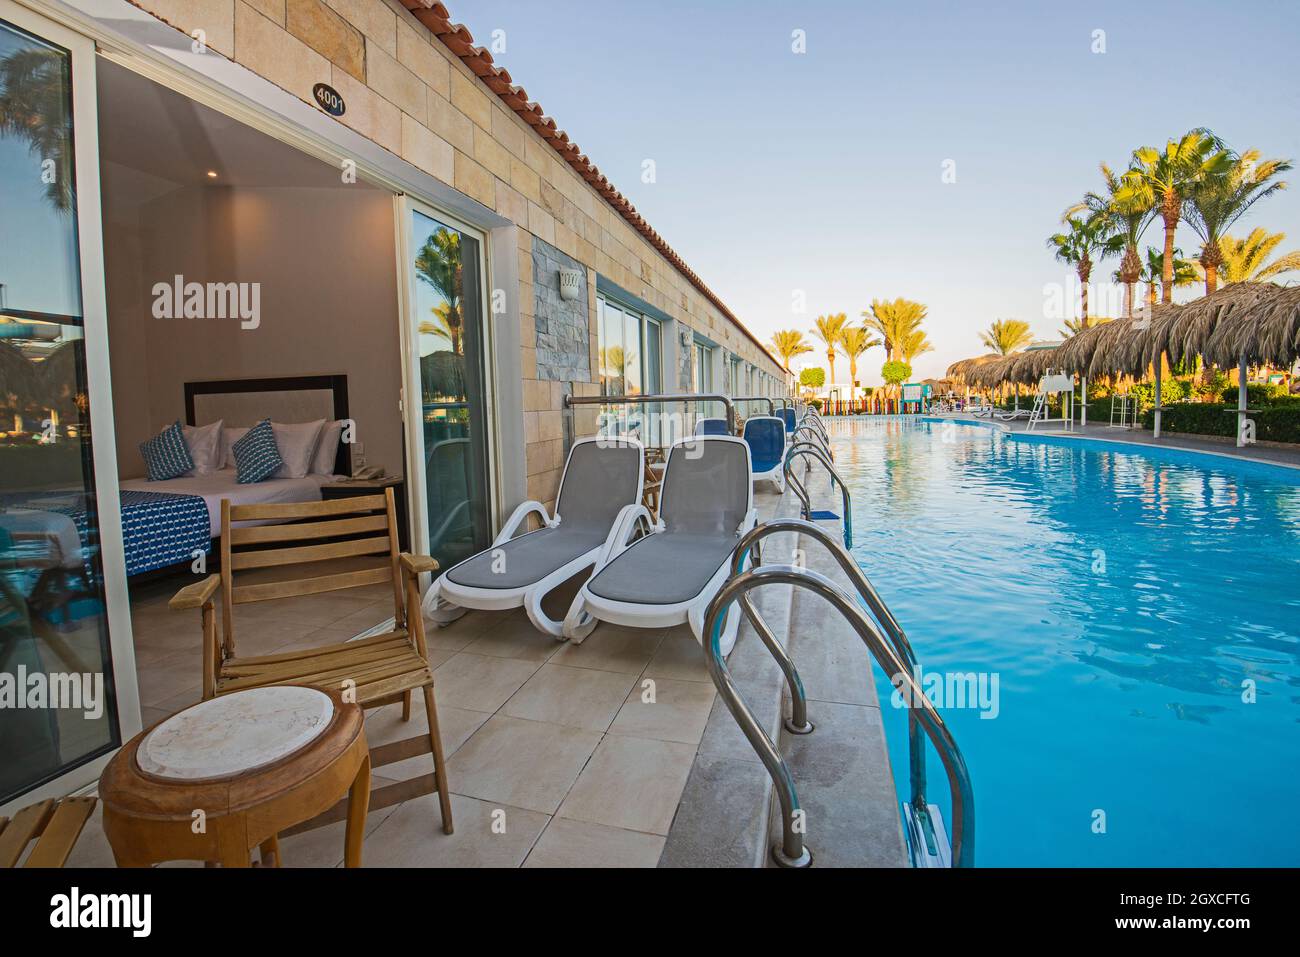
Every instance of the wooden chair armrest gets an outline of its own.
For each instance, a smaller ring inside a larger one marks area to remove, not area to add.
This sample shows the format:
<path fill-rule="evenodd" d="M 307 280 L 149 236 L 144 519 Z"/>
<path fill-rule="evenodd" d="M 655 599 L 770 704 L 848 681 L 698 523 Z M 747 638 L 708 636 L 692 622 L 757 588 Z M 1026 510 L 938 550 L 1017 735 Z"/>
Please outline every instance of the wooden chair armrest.
<path fill-rule="evenodd" d="M 221 575 L 215 572 L 203 580 L 189 585 L 183 588 L 170 599 L 169 606 L 172 610 L 179 610 L 199 608 L 211 603 L 213 596 L 221 584 Z"/>
<path fill-rule="evenodd" d="M 399 558 L 403 568 L 408 574 L 417 575 L 426 572 L 433 572 L 439 569 L 439 563 L 430 556 L 418 555 L 412 555 L 408 553 L 402 553 Z"/>

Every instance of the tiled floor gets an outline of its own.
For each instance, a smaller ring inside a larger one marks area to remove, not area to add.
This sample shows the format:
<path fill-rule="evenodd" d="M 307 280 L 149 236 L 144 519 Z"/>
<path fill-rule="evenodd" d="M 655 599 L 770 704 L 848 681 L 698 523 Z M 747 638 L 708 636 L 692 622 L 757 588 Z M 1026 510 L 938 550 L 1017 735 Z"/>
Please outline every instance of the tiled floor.
<path fill-rule="evenodd" d="M 436 796 L 430 795 L 371 814 L 364 851 L 367 866 L 654 866 L 660 856 L 716 694 L 706 671 L 701 650 L 686 626 L 667 630 L 637 630 L 602 624 L 580 645 L 563 644 L 537 631 L 521 611 L 471 612 L 446 628 L 427 625 L 440 722 L 453 800 L 454 835 L 441 833 Z M 198 701 L 200 668 L 198 616 L 170 612 L 165 603 L 175 587 L 160 585 L 136 591 L 133 610 L 145 726 Z M 350 637 L 392 615 L 391 599 L 377 586 L 344 594 L 242 607 L 236 613 L 239 650 L 259 654 Z M 283 840 L 285 866 L 337 866 L 343 857 L 341 823 Z M 422 707 L 414 707 L 411 721 L 403 724 L 397 704 L 367 714 L 367 736 L 372 746 L 416 734 L 426 724 Z M 70 863 L 103 866 L 111 863 L 111 853 L 96 822 L 92 824 Z M 376 779 L 399 780 L 431 771 L 428 755 L 376 769 Z"/>

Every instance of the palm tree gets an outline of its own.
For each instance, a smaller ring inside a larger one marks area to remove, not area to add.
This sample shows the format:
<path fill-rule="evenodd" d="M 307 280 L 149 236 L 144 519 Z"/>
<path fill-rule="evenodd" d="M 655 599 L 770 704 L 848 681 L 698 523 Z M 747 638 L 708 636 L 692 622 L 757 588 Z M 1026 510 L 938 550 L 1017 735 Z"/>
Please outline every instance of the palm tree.
<path fill-rule="evenodd" d="M 463 316 L 461 306 L 463 295 L 463 271 L 459 233 L 440 226 L 427 240 L 417 255 L 415 264 L 418 279 L 433 288 L 442 297 L 443 302 L 433 307 L 434 314 L 446 325 L 452 353 L 462 354 Z"/>
<path fill-rule="evenodd" d="M 1171 303 L 1174 284 L 1174 237 L 1182 212 L 1183 201 L 1190 190 L 1204 177 L 1224 173 L 1232 165 L 1232 157 L 1218 138 L 1206 129 L 1193 129 L 1178 140 L 1169 140 L 1162 152 L 1158 147 L 1145 146 L 1134 151 L 1130 169 L 1123 174 L 1116 199 L 1122 203 L 1156 208 L 1162 220 L 1165 232 L 1163 257 L 1162 302 Z"/>
<path fill-rule="evenodd" d="M 881 345 L 881 340 L 872 337 L 870 330 L 862 327 L 846 327 L 841 330 L 839 344 L 844 353 L 848 357 L 850 365 L 850 400 L 854 397 L 857 379 L 857 362 L 859 357 L 869 349 Z"/>
<path fill-rule="evenodd" d="M 1155 306 L 1158 296 L 1158 286 L 1163 283 L 1165 257 L 1156 247 L 1146 247 L 1146 261 L 1143 266 L 1139 281 L 1147 283 L 1147 298 L 1148 306 Z M 1175 247 L 1173 263 L 1173 286 L 1179 288 L 1194 284 L 1202 279 L 1203 274 L 1200 265 L 1194 261 L 1183 258 L 1181 249 Z"/>
<path fill-rule="evenodd" d="M 934 347 L 923 330 L 918 329 L 904 337 L 899 347 L 899 352 L 904 362 L 910 365 L 915 357 L 933 351 Z"/>
<path fill-rule="evenodd" d="M 897 297 L 893 302 L 873 300 L 870 307 L 870 312 L 862 311 L 865 326 L 881 335 L 887 354 L 887 360 L 892 361 L 898 358 L 902 342 L 910 335 L 918 330 L 927 312 L 924 304 Z"/>
<path fill-rule="evenodd" d="M 73 174 L 72 123 L 70 95 L 69 57 L 56 51 L 36 48 L 21 48 L 0 60 L 0 136 L 14 136 L 27 141 L 30 152 L 44 161 L 51 161 L 56 172 L 46 185 L 46 197 L 57 210 L 68 211 L 74 207 Z"/>
<path fill-rule="evenodd" d="M 1142 266 L 1138 248 L 1142 234 L 1154 219 L 1155 208 L 1137 197 L 1128 196 L 1122 201 L 1117 198 L 1123 182 L 1105 162 L 1099 167 L 1106 187 L 1106 193 L 1087 192 L 1082 202 L 1067 210 L 1067 216 L 1086 211 L 1098 219 L 1105 245 L 1101 254 L 1103 258 L 1114 256 L 1120 256 L 1120 265 L 1115 278 L 1125 287 L 1125 315 L 1131 317 L 1134 305 L 1136 284 L 1139 280 Z"/>
<path fill-rule="evenodd" d="M 1221 273 L 1225 283 L 1266 281 L 1280 274 L 1300 269 L 1300 249 L 1287 252 L 1268 262 L 1273 252 L 1285 239 L 1285 233 L 1268 233 L 1264 228 L 1255 228 L 1243 240 L 1227 235 L 1220 237 L 1219 244 L 1224 259 Z"/>
<path fill-rule="evenodd" d="M 1273 181 L 1277 175 L 1292 168 L 1290 161 L 1275 159 L 1261 161 L 1259 150 L 1249 150 L 1235 158 L 1229 169 L 1223 173 L 1205 176 L 1191 187 L 1184 202 L 1183 218 L 1202 239 L 1203 245 L 1199 260 L 1205 271 L 1205 294 L 1213 293 L 1217 286 L 1217 270 L 1224 262 L 1220 241 L 1225 232 L 1247 212 L 1257 201 L 1286 188 L 1285 181 Z"/>
<path fill-rule="evenodd" d="M 848 321 L 845 313 L 822 315 L 816 319 L 813 334 L 826 345 L 830 372 L 830 382 L 835 383 L 834 362 L 842 331 Z"/>
<path fill-rule="evenodd" d="M 1033 338 L 1028 323 L 1021 320 L 1012 319 L 1000 320 L 993 321 L 988 330 L 980 333 L 981 340 L 988 349 L 1001 355 L 1007 355 L 1029 344 Z"/>
<path fill-rule="evenodd" d="M 788 370 L 792 360 L 796 357 L 813 351 L 812 346 L 806 341 L 802 332 L 794 330 L 775 331 L 771 341 L 771 345 L 781 359 L 783 365 Z"/>
<path fill-rule="evenodd" d="M 1048 238 L 1047 244 L 1058 261 L 1074 266 L 1081 284 L 1081 322 L 1083 330 L 1088 327 L 1089 282 L 1094 255 L 1103 255 L 1105 248 L 1105 219 L 1095 215 L 1085 217 L 1071 216 L 1067 214 L 1062 220 L 1069 226 L 1067 232 L 1054 234 Z"/>

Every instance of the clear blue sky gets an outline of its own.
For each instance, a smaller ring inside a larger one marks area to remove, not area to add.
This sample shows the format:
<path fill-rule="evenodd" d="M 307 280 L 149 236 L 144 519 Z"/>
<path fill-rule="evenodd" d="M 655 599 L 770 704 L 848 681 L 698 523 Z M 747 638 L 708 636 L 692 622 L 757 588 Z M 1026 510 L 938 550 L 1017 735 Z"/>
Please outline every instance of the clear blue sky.
<path fill-rule="evenodd" d="M 818 313 L 846 311 L 853 318 L 874 299 L 905 296 L 928 304 L 927 330 L 937 350 L 917 361 L 918 376 L 934 375 L 958 358 L 981 353 L 977 332 L 996 318 L 1025 318 L 1040 337 L 1053 339 L 1061 321 L 1045 317 L 1043 286 L 1067 278 L 1044 247 L 1065 206 L 1099 185 L 1098 162 L 1124 167 L 1132 150 L 1206 125 L 1240 150 L 1256 146 L 1268 157 L 1300 158 L 1300 86 L 1296 64 L 1300 3 L 1260 2 L 1243 11 L 1222 2 L 1015 3 L 686 0 L 450 1 L 449 9 L 487 47 L 495 29 L 505 30 L 506 51 L 497 58 L 732 309 L 764 340 L 777 328 L 808 328 Z M 1291 190 L 1261 203 L 1244 224 L 1289 233 L 1285 248 L 1300 248 L 1300 171 Z M 880 349 L 865 356 L 866 382 L 879 382 Z M 807 314 L 792 315 L 793 289 L 807 290 Z M 1186 254 L 1200 250 L 1194 234 L 1183 229 L 1178 242 Z M 655 160 L 657 183 L 641 183 L 642 161 Z M 791 53 L 791 33 L 806 31 L 807 53 Z M 945 159 L 956 160 L 957 183 L 940 182 Z M 1105 30 L 1107 53 L 1090 52 L 1095 29 Z"/>

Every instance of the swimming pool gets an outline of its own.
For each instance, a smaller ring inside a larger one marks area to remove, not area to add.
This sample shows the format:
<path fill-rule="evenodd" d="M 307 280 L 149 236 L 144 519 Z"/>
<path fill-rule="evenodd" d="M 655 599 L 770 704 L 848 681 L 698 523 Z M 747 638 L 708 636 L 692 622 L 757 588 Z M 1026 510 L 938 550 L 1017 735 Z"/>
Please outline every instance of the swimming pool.
<path fill-rule="evenodd" d="M 1300 796 L 1300 472 L 1204 455 L 1004 434 L 988 428 L 909 418 L 827 419 L 838 467 L 853 493 L 853 552 L 903 625 L 926 674 L 977 674 L 996 707 L 940 705 L 971 770 L 977 811 L 977 865 L 1204 866 L 1300 864 L 1300 835 L 1293 821 Z M 882 674 L 877 682 L 900 799 L 907 791 L 905 717 L 891 706 L 892 687 Z M 952 821 L 944 774 L 931 748 L 928 793 Z"/>

